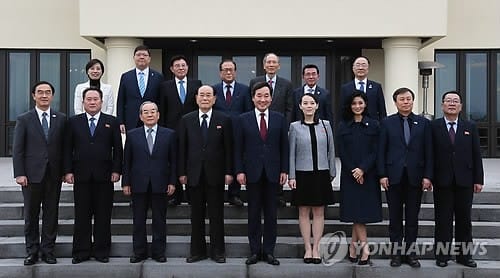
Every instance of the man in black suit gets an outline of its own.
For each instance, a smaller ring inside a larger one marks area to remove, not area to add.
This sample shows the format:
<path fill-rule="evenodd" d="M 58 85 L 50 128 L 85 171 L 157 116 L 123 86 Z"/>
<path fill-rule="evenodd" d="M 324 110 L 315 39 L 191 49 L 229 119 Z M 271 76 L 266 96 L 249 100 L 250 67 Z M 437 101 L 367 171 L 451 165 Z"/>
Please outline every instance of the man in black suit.
<path fill-rule="evenodd" d="M 367 78 L 369 71 L 370 62 L 367 57 L 361 56 L 354 60 L 352 68 L 354 75 L 354 80 L 343 84 L 341 88 L 340 105 L 341 109 L 338 111 L 345 111 L 345 106 L 351 103 L 345 103 L 349 98 L 350 95 L 356 90 L 365 92 L 368 98 L 368 115 L 373 119 L 380 121 L 387 116 L 383 91 L 380 84 Z M 342 117 L 341 113 L 338 113 L 339 119 Z"/>
<path fill-rule="evenodd" d="M 122 185 L 124 194 L 132 196 L 133 222 L 133 254 L 130 259 L 130 263 L 137 263 L 145 260 L 148 256 L 146 225 L 147 213 L 150 201 L 152 213 L 152 236 L 151 253 L 154 260 L 161 263 L 166 262 L 165 252 L 166 248 L 166 198 L 174 193 L 175 189 L 176 171 L 176 153 L 177 141 L 175 133 L 172 129 L 162 127 L 158 125 L 160 114 L 155 103 L 146 100 L 140 107 L 140 117 L 145 126 L 128 131 L 125 148 Z"/>
<path fill-rule="evenodd" d="M 170 70 L 174 75 L 174 79 L 163 82 L 160 87 L 160 103 L 159 108 L 162 116 L 159 123 L 163 126 L 177 131 L 182 116 L 198 109 L 195 98 L 198 88 L 203 84 L 198 80 L 189 80 L 187 78 L 189 67 L 187 60 L 183 55 L 176 55 L 171 58 L 170 63 Z M 176 189 L 174 194 L 167 204 L 172 207 L 180 204 L 183 199 L 183 191 L 182 184 L 176 181 Z"/>
<path fill-rule="evenodd" d="M 238 116 L 243 113 L 253 109 L 249 87 L 236 81 L 237 68 L 236 63 L 232 60 L 229 59 L 221 61 L 219 65 L 220 76 L 222 81 L 212 86 L 215 92 L 216 98 L 214 110 L 222 111 L 232 119 L 233 127 L 237 121 Z M 237 183 L 235 178 L 232 183 L 228 187 L 228 202 L 233 205 L 241 208 L 244 204 L 240 198 L 240 189 L 241 185 Z"/>
<path fill-rule="evenodd" d="M 482 191 L 484 180 L 484 175 L 480 149 L 478 130 L 475 124 L 459 117 L 462 107 L 461 96 L 455 91 L 450 91 L 443 94 L 442 99 L 442 110 L 445 117 L 434 120 L 431 124 L 434 149 L 434 192 L 436 265 L 443 267 L 447 266 L 447 261 L 451 259 L 453 232 L 453 220 L 455 216 L 455 243 L 457 252 L 456 259 L 457 263 L 470 267 L 477 267 L 470 250 L 464 249 L 472 246 L 471 210 L 472 209 L 473 193 L 478 193 Z"/>
<path fill-rule="evenodd" d="M 205 218 L 207 205 L 210 224 L 210 254 L 213 260 L 218 263 L 225 263 L 224 225 L 223 221 L 224 185 L 233 182 L 233 154 L 232 150 L 233 134 L 231 119 L 223 113 L 212 109 L 216 99 L 212 86 L 204 85 L 199 88 L 196 97 L 199 110 L 187 114 L 181 120 L 179 128 L 179 179 L 182 184 L 187 184 L 191 199 L 191 254 L 186 261 L 190 263 L 205 259 L 206 255 L 205 228 Z"/>
<path fill-rule="evenodd" d="M 117 119 L 120 124 L 120 129 L 123 134 L 128 130 L 135 128 L 143 124 L 139 119 L 139 106 L 145 101 L 151 101 L 159 104 L 159 88 L 164 79 L 162 74 L 154 70 L 149 67 L 151 60 L 151 54 L 149 48 L 143 44 L 135 48 L 134 53 L 134 60 L 136 68 L 122 74 L 118 91 L 117 102 Z"/>
<path fill-rule="evenodd" d="M 416 241 L 418 230 L 418 218 L 421 202 L 422 191 L 432 189 L 433 161 L 432 135 L 429 121 L 421 116 L 416 115 L 412 113 L 414 97 L 414 93 L 409 89 L 404 87 L 396 90 L 392 96 L 398 112 L 382 120 L 379 141 L 379 146 L 377 158 L 377 168 L 380 184 L 386 191 L 389 213 L 389 236 L 393 247 L 390 265 L 396 267 L 400 266 L 403 259 L 401 255 L 405 253 L 404 261 L 412 267 L 420 267 L 420 263 L 416 257 Z M 403 211 L 404 213 L 405 224 L 403 228 Z"/>
<path fill-rule="evenodd" d="M 88 260 L 92 253 L 97 261 L 105 263 L 109 262 L 109 256 L 111 245 L 111 216 L 113 204 L 114 184 L 120 179 L 123 151 L 119 124 L 115 117 L 101 112 L 103 92 L 98 88 L 90 87 L 82 92 L 84 113 L 70 117 L 65 140 L 65 181 L 70 184 L 74 184 L 75 220 L 73 238 L 72 263 L 77 264 Z M 94 219 L 94 225 L 92 228 L 92 215 Z"/>
<path fill-rule="evenodd" d="M 24 199 L 24 217 L 25 223 L 24 230 L 27 256 L 24 261 L 24 265 L 34 265 L 38 260 L 39 252 L 43 253 L 42 258 L 46 263 L 53 264 L 57 262 L 54 253 L 54 249 L 57 232 L 58 220 L 58 208 L 63 172 L 62 158 L 63 152 L 63 139 L 65 135 L 66 115 L 58 112 L 50 107 L 55 91 L 53 86 L 44 80 L 33 85 L 31 94 L 35 104 L 35 108 L 18 116 L 15 129 L 13 148 L 13 167 L 15 180 L 21 187 Z M 43 207 L 41 244 L 40 246 L 39 223 L 40 203 Z"/>
<path fill-rule="evenodd" d="M 267 82 L 272 87 L 272 101 L 269 109 L 281 113 L 290 125 L 293 119 L 295 101 L 292 83 L 288 80 L 277 76 L 277 73 L 280 68 L 279 57 L 273 53 L 266 53 L 263 59 L 263 65 L 266 75 L 257 77 L 251 80 L 249 86 L 251 90 L 257 82 Z M 279 206 L 284 207 L 286 206 L 286 202 L 284 196 L 283 188 L 279 185 L 278 189 L 277 200 Z"/>

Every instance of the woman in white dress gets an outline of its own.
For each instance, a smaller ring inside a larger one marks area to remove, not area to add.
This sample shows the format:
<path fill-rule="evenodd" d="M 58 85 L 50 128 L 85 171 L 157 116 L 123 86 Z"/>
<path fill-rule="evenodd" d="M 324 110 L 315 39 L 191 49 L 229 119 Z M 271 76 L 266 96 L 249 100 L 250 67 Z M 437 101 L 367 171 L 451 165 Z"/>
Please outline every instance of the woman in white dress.
<path fill-rule="evenodd" d="M 114 108 L 114 97 L 112 91 L 111 85 L 102 83 L 101 78 L 104 72 L 104 66 L 102 62 L 98 59 L 91 59 L 86 65 L 86 70 L 89 80 L 88 82 L 78 84 L 75 89 L 74 108 L 75 115 L 80 114 L 84 112 L 82 104 L 83 100 L 82 95 L 83 90 L 90 87 L 95 87 L 99 88 L 103 93 L 103 101 L 101 111 L 106 114 L 112 115 Z"/>

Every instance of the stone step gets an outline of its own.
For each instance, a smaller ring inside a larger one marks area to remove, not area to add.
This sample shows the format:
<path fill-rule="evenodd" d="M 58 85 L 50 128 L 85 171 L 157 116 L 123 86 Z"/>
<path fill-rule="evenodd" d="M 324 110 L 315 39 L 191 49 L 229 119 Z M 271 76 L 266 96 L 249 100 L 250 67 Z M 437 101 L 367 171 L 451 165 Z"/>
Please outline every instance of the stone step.
<path fill-rule="evenodd" d="M 229 258 L 226 264 L 217 264 L 208 259 L 194 264 L 187 264 L 183 258 L 168 258 L 167 263 L 160 264 L 150 260 L 136 264 L 130 264 L 127 258 L 111 258 L 110 263 L 106 264 L 90 261 L 75 265 L 71 265 L 71 259 L 58 259 L 58 264 L 54 265 L 39 263 L 30 267 L 24 267 L 22 259 L 8 259 L 0 260 L 0 278 L 37 278 L 41 277 L 62 278 L 107 277 L 111 278 L 162 277 L 215 277 L 220 278 L 231 277 L 266 278 L 283 277 L 292 278 L 315 277 L 320 278 L 343 277 L 371 278 L 402 277 L 417 277 L 434 278 L 453 277 L 474 278 L 478 277 L 487 278 L 496 278 L 500 269 L 500 261 L 478 261 L 478 268 L 472 269 L 451 262 L 447 268 L 440 268 L 435 265 L 434 260 L 421 260 L 422 267 L 418 269 L 413 269 L 406 265 L 396 268 L 390 267 L 387 260 L 374 259 L 371 266 L 360 266 L 343 261 L 330 266 L 322 265 L 305 265 L 301 259 L 280 259 L 281 266 L 272 266 L 261 262 L 251 266 L 246 266 L 243 258 Z"/>
<path fill-rule="evenodd" d="M 480 204 L 473 204 L 471 217 L 473 221 L 500 221 L 500 205 Z M 0 203 L 0 219 L 7 220 L 23 219 L 23 203 Z M 167 208 L 167 219 L 188 219 L 190 216 L 190 205 L 183 204 L 173 208 Z M 132 210 L 128 202 L 122 202 L 120 203 L 114 203 L 112 217 L 121 219 L 132 218 Z M 226 204 L 224 208 L 224 215 L 226 219 L 247 219 L 248 214 L 246 206 L 242 208 L 234 207 Z M 59 203 L 59 219 L 74 219 L 74 207 L 73 203 Z M 297 208 L 293 206 L 289 206 L 285 208 L 278 208 L 278 219 L 298 219 L 298 213 Z M 434 220 L 434 204 L 422 204 L 419 216 L 419 220 Z M 325 211 L 325 215 L 326 219 L 339 219 L 339 205 L 335 204 L 327 207 Z M 388 209 L 387 204 L 382 204 L 383 218 L 388 220 Z M 149 218 L 152 212 L 149 210 Z"/>
<path fill-rule="evenodd" d="M 500 229 L 500 222 L 489 222 L 475 221 L 471 223 L 473 227 L 472 231 L 474 238 L 492 238 L 497 237 Z M 0 236 L 6 237 L 13 236 L 23 236 L 24 220 L 0 220 Z M 224 223 L 225 234 L 229 236 L 245 236 L 248 234 L 247 229 L 247 219 L 225 219 Z M 189 219 L 167 219 L 167 235 L 190 235 L 191 231 L 191 223 Z M 297 219 L 278 219 L 277 232 L 278 236 L 287 236 L 300 237 L 299 223 Z M 133 223 L 132 219 L 112 219 L 111 224 L 111 229 L 112 235 L 128 235 L 132 234 L 133 228 Z M 383 237 L 388 235 L 388 219 L 384 221 L 367 225 L 368 237 Z M 339 220 L 325 220 L 325 232 L 344 231 L 347 235 L 351 235 L 352 224 L 340 222 Z M 434 237 L 434 221 L 430 221 L 420 220 L 418 235 L 424 237 Z M 74 220 L 71 219 L 67 220 L 59 220 L 58 235 L 72 235 Z M 147 229 L 151 231 L 151 219 L 147 220 Z M 206 221 L 206 231 L 209 231 L 208 219 Z"/>
<path fill-rule="evenodd" d="M 275 255 L 279 258 L 302 258 L 304 253 L 303 240 L 299 237 L 278 237 L 275 249 Z M 500 260 L 500 239 L 474 239 L 473 258 L 479 260 Z M 0 237 L 0 259 L 15 258 L 21 258 L 25 256 L 25 250 L 24 237 Z M 227 258 L 243 258 L 248 256 L 250 252 L 247 237 L 241 236 L 225 236 Z M 185 257 L 189 256 L 190 236 L 167 236 L 166 257 Z M 128 235 L 126 236 L 113 236 L 112 240 L 111 257 L 129 257 L 132 253 L 132 236 Z M 376 259 L 385 259 L 389 258 L 389 248 L 390 244 L 388 238 L 382 237 L 369 237 L 371 251 L 371 258 Z M 416 248 L 419 258 L 434 259 L 433 238 L 418 238 Z M 56 257 L 71 257 L 72 241 L 72 236 L 58 236 L 55 251 Z M 347 253 L 347 243 L 346 238 L 342 238 L 345 242 L 335 248 L 329 250 L 343 250 Z M 337 256 L 344 258 L 343 254 Z M 152 239 L 148 237 L 149 243 Z"/>

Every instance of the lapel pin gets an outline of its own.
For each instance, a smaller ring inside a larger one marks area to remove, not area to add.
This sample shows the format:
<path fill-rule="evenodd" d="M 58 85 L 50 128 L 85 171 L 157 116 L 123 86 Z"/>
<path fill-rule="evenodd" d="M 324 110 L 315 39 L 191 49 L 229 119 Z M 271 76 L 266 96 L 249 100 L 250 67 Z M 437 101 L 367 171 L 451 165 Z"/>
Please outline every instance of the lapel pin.
<path fill-rule="evenodd" d="M 415 121 L 413 123 L 416 125 L 419 123 Z"/>
<path fill-rule="evenodd" d="M 365 126 L 369 126 L 369 123 L 367 122 L 366 121 Z"/>
<path fill-rule="evenodd" d="M 223 127 L 221 125 L 217 125 L 216 127 L 217 129 L 221 129 Z"/>
<path fill-rule="evenodd" d="M 470 135 L 469 131 L 464 131 L 464 135 Z"/>
<path fill-rule="evenodd" d="M 107 128 L 110 128 L 110 124 L 105 124 L 106 129 Z"/>
<path fill-rule="evenodd" d="M 55 118 L 56 118 L 56 114 L 52 114 L 52 117 Z"/>
<path fill-rule="evenodd" d="M 372 89 L 372 84 L 369 84 L 368 87 L 370 89 Z"/>

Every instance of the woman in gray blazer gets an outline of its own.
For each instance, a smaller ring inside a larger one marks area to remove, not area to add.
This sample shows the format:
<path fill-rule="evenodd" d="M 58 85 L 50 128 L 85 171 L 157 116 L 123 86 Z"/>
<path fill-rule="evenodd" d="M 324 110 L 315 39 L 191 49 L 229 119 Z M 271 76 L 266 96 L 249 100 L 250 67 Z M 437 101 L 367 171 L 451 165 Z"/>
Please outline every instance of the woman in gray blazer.
<path fill-rule="evenodd" d="M 292 189 L 293 203 L 299 210 L 299 224 L 305 247 L 304 263 L 320 264 L 319 243 L 323 234 L 324 224 L 324 206 L 333 203 L 333 193 L 331 182 L 336 175 L 334 141 L 331 126 L 328 121 L 317 118 L 316 113 L 320 103 L 314 94 L 304 94 L 300 99 L 299 107 L 304 115 L 303 120 L 291 123 L 289 132 L 290 158 L 289 185 Z M 309 217 L 312 210 L 313 215 L 312 230 Z M 311 229 L 313 236 L 313 243 L 311 247 Z"/>

